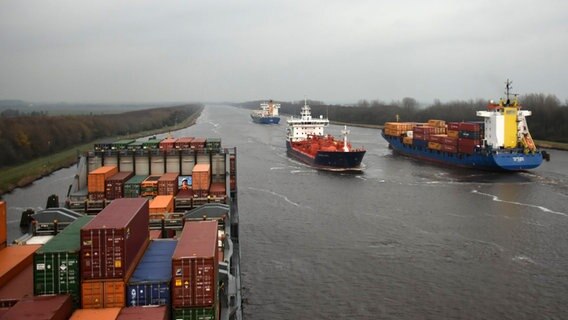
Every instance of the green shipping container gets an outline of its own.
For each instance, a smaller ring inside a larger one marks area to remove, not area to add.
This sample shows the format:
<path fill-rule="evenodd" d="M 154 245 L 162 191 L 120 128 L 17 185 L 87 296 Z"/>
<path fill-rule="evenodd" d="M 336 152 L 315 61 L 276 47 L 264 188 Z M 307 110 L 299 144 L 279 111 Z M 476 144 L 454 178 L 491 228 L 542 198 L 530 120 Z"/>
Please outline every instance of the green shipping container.
<path fill-rule="evenodd" d="M 72 296 L 75 305 L 80 305 L 81 288 L 80 283 L 80 268 L 79 264 L 80 258 L 80 229 L 90 221 L 92 220 L 94 216 L 84 216 L 79 218 L 35 252 L 33 265 L 34 295 L 69 294 Z"/>
<path fill-rule="evenodd" d="M 221 139 L 219 138 L 207 138 L 205 145 L 205 149 L 209 151 L 216 151 L 220 149 L 221 147 Z"/>
<path fill-rule="evenodd" d="M 135 175 L 127 181 L 125 182 L 124 187 L 124 197 L 127 198 L 136 198 L 140 196 L 141 192 L 141 182 L 145 180 L 148 176 L 146 175 Z"/>
<path fill-rule="evenodd" d="M 216 305 L 211 307 L 193 308 L 173 308 L 173 320 L 217 320 L 217 309 Z"/>

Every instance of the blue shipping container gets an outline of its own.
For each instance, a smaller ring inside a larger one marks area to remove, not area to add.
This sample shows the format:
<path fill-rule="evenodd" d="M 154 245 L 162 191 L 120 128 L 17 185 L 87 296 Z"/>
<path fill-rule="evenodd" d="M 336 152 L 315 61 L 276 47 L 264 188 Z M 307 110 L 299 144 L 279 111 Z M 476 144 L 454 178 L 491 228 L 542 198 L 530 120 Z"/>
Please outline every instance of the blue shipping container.
<path fill-rule="evenodd" d="M 158 239 L 151 242 L 139 264 L 128 282 L 127 293 L 127 306 L 134 306 L 159 305 L 170 305 L 170 284 L 172 276 L 172 256 L 177 244 L 177 240 L 167 239 Z"/>

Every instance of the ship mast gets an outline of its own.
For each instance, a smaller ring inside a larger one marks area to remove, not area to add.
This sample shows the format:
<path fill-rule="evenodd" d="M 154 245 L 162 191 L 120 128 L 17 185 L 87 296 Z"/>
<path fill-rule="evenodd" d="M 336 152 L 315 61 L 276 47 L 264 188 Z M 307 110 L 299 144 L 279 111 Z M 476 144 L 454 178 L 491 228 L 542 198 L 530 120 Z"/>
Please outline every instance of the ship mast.
<path fill-rule="evenodd" d="M 345 125 L 343 130 L 341 132 L 343 136 L 343 151 L 345 152 L 349 152 L 349 150 L 347 142 L 347 136 L 350 132 Z"/>

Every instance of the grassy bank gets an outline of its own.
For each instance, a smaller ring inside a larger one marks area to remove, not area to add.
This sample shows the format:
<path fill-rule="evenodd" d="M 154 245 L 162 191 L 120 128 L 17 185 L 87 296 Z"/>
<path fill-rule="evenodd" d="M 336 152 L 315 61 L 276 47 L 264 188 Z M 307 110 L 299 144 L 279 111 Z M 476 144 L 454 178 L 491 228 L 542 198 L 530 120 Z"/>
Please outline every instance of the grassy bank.
<path fill-rule="evenodd" d="M 92 149 L 94 141 L 88 143 L 70 148 L 64 151 L 54 154 L 36 159 L 20 165 L 0 169 L 0 195 L 7 193 L 18 187 L 23 187 L 30 184 L 34 181 L 50 174 L 55 171 L 75 164 L 80 154 Z M 125 137 L 116 137 L 117 140 L 123 138 L 138 138 L 155 134 L 173 131 L 185 128 L 194 124 L 201 112 L 202 109 L 178 125 L 142 132 Z"/>

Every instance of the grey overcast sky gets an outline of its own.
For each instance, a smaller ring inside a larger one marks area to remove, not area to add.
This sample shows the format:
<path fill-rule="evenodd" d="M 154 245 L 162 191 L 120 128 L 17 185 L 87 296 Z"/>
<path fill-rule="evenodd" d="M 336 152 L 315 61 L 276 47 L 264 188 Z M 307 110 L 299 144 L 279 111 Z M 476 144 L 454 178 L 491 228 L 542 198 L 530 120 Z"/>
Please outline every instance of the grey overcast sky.
<path fill-rule="evenodd" d="M 511 77 L 515 93 L 552 93 L 564 102 L 568 97 L 568 1 L 564 0 L 390 0 L 283 0 L 234 0 L 118 1 L 0 0 L 0 99 L 19 99 L 31 101 L 108 102 L 207 101 L 244 101 L 260 99 L 298 100 L 304 97 L 331 102 L 355 102 L 361 99 L 388 101 L 411 97 L 427 103 L 435 100 L 496 99 L 503 95 L 504 81 Z"/>

